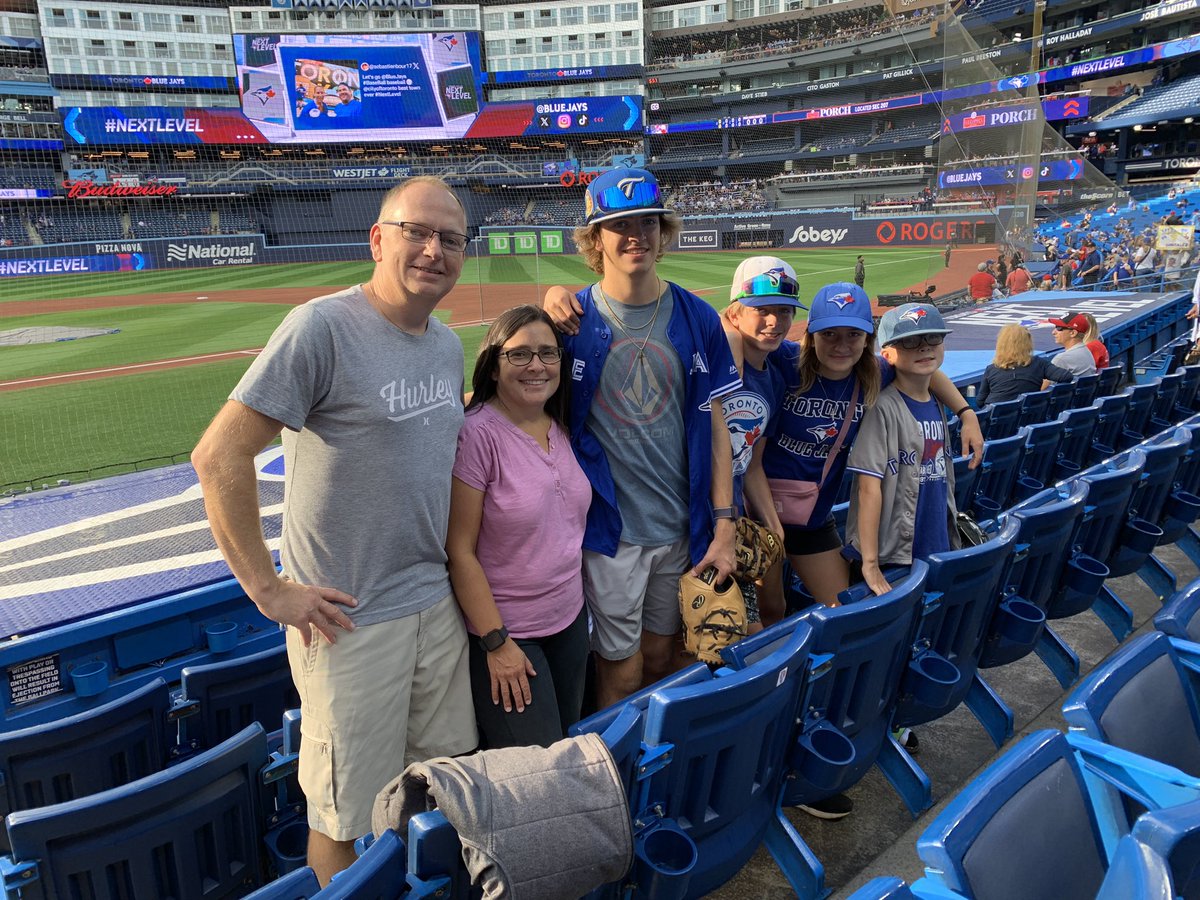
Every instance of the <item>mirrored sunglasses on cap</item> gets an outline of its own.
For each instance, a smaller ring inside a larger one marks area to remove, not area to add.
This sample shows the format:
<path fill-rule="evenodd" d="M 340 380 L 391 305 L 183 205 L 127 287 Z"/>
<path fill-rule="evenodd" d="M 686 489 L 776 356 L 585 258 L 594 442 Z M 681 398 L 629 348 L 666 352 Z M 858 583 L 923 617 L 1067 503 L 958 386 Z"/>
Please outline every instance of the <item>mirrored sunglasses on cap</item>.
<path fill-rule="evenodd" d="M 778 296 L 798 298 L 800 289 L 798 281 L 785 273 L 780 272 L 772 274 L 765 273 L 758 275 L 743 283 L 741 289 L 734 299 L 738 300 L 751 297 L 763 297 Z"/>
<path fill-rule="evenodd" d="M 615 184 L 602 190 L 593 196 L 596 205 L 595 214 L 604 215 L 625 211 L 635 212 L 644 209 L 649 210 L 661 207 L 661 193 L 658 183 L 646 180 L 641 180 L 634 183 Z"/>

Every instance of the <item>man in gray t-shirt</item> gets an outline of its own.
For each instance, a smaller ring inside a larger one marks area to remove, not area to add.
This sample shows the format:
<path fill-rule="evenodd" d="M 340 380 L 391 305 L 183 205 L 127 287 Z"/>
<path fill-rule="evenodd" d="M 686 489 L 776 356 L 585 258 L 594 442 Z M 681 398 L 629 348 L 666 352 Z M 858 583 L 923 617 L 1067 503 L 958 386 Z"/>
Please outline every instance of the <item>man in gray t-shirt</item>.
<path fill-rule="evenodd" d="M 1088 330 L 1088 323 L 1082 314 L 1067 312 L 1060 317 L 1051 317 L 1046 321 L 1054 326 L 1054 341 L 1065 349 L 1053 358 L 1053 364 L 1072 373 L 1076 377 L 1097 373 L 1095 359 L 1083 339 Z"/>
<path fill-rule="evenodd" d="M 375 268 L 369 282 L 305 303 L 290 313 L 230 396 L 193 453 L 214 538 L 235 576 L 261 612 L 286 627 L 289 659 L 303 707 L 299 781 L 306 795 L 310 832 L 308 860 L 323 884 L 354 860 L 353 840 L 370 830 L 373 797 L 411 761 L 470 752 L 477 743 L 467 670 L 465 629 L 449 583 L 444 549 L 456 439 L 462 420 L 462 343 L 430 313 L 459 279 L 467 243 L 465 212 L 450 188 L 438 179 L 414 178 L 388 192 L 369 237 Z M 280 553 L 283 572 L 278 575 L 262 535 L 253 457 L 282 432 L 285 455 L 285 495 Z"/>

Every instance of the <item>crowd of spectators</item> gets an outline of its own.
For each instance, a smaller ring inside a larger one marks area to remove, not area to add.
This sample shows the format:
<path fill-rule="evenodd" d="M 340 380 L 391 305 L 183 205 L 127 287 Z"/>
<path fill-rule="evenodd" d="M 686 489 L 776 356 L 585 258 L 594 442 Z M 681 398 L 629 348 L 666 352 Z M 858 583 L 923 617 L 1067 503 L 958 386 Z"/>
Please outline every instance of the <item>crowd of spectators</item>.
<path fill-rule="evenodd" d="M 1045 260 L 1057 264 L 1049 279 L 1043 279 L 1043 287 L 1065 289 L 1095 284 L 1108 289 L 1127 289 L 1180 280 L 1192 261 L 1192 249 L 1162 250 L 1156 243 L 1158 225 L 1174 225 L 1200 228 L 1200 209 L 1193 205 L 1186 189 L 1171 188 L 1166 196 L 1167 211 L 1161 215 L 1152 214 L 1150 204 L 1139 206 L 1131 197 L 1123 210 L 1115 202 L 1105 210 L 1086 213 L 1078 221 L 1064 220 L 1045 241 Z"/>
<path fill-rule="evenodd" d="M 647 68 L 653 70 L 708 63 L 732 62 L 838 46 L 860 41 L 888 33 L 897 27 L 917 23 L 934 14 L 931 8 L 891 17 L 882 6 L 853 11 L 837 13 L 764 27 L 755 31 L 743 28 L 740 32 L 691 36 L 682 43 L 678 40 L 654 42 L 659 46 Z"/>
<path fill-rule="evenodd" d="M 668 204 L 680 214 L 692 214 L 763 211 L 772 208 L 773 204 L 767 197 L 762 180 L 748 179 L 739 181 L 722 182 L 717 180 L 693 182 L 677 185 L 669 196 Z"/>

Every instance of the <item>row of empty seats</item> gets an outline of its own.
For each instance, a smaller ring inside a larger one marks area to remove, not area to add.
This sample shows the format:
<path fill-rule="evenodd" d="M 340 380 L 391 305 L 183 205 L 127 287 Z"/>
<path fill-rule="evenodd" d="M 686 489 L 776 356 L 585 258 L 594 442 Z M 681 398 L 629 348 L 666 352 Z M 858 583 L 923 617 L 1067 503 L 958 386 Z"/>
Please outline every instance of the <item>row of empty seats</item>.
<path fill-rule="evenodd" d="M 1045 730 L 1027 736 L 965 787 L 918 839 L 917 851 L 928 873 L 909 888 L 896 878 L 880 877 L 853 894 L 851 900 L 934 900 L 988 900 L 992 898 L 1134 900 L 1195 896 L 1200 885 L 1200 643 L 1200 585 L 1199 578 L 1171 597 L 1154 620 L 1154 629 L 1117 649 L 1078 685 L 1062 706 L 1069 733 Z"/>

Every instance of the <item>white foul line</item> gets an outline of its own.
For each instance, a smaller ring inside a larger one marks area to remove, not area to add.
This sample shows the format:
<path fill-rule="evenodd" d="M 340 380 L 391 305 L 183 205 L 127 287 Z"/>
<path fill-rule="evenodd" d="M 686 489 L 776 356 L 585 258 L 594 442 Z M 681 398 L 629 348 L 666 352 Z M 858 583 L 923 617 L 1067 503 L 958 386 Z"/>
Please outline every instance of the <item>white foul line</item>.
<path fill-rule="evenodd" d="M 179 363 L 188 363 L 199 362 L 209 359 L 234 357 L 240 355 L 257 355 L 263 348 L 257 348 L 179 358 L 172 358 L 143 363 L 62 373 L 32 378 L 0 382 L 0 386 L 7 386 L 31 384 L 68 378 L 77 378 L 104 375 L 147 368 L 169 366 Z"/>

